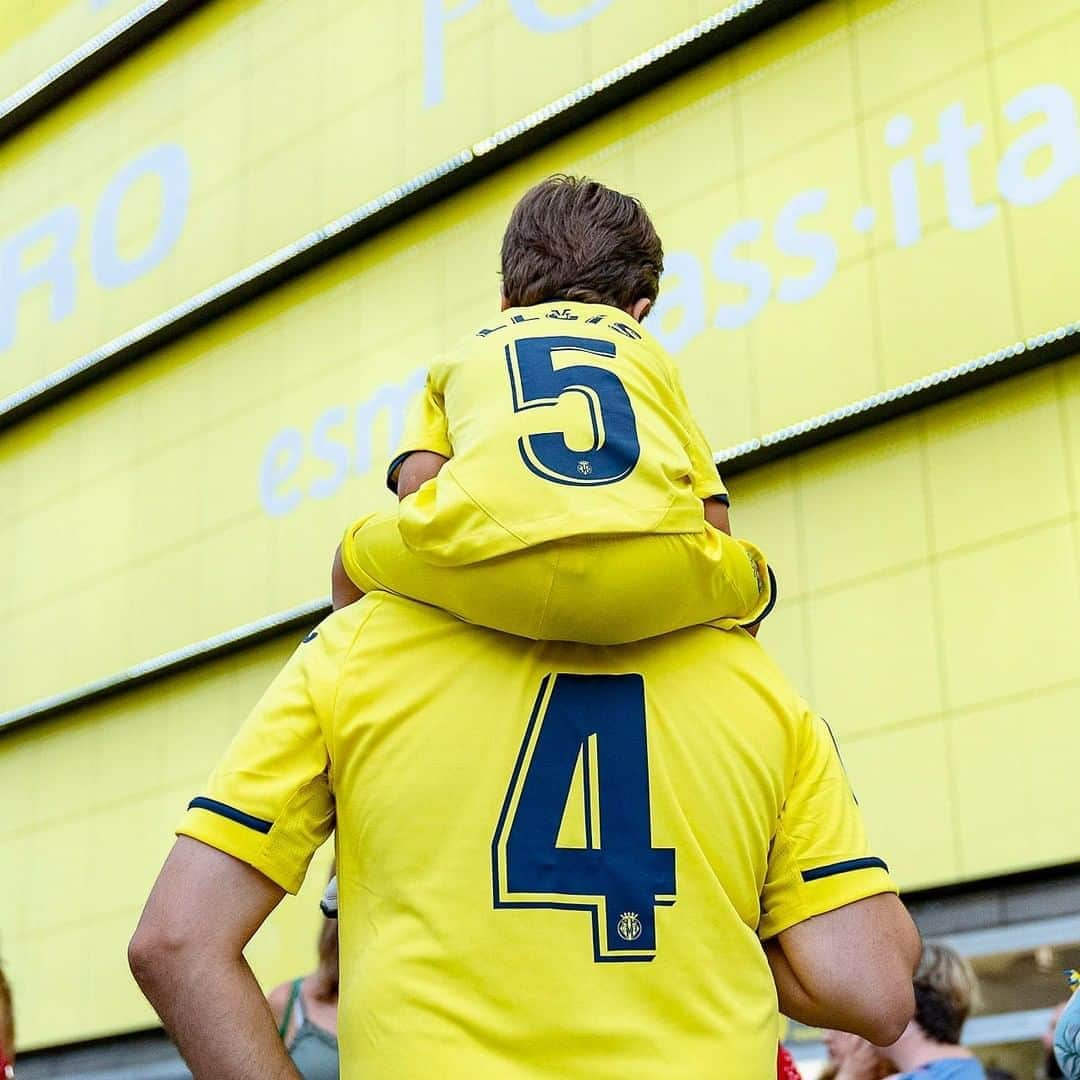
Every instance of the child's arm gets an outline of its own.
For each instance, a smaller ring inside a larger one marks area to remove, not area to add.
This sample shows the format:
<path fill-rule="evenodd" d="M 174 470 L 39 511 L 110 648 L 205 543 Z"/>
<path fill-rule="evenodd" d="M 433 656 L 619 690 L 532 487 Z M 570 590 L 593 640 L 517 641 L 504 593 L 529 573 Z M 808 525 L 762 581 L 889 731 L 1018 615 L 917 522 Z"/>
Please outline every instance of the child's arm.
<path fill-rule="evenodd" d="M 408 447 L 436 447 L 446 454 L 430 449 L 416 449 L 399 454 L 391 465 L 387 477 L 388 485 L 401 499 L 414 492 L 428 479 L 436 475 L 451 453 L 447 424 L 441 392 L 430 374 L 425 388 L 410 412 L 406 427 L 404 445 Z M 365 594 L 350 580 L 343 563 L 340 544 L 334 555 L 331 579 L 332 606 L 335 611 L 361 598 Z"/>
<path fill-rule="evenodd" d="M 401 463 L 398 469 L 396 479 L 396 488 L 399 501 L 418 490 L 423 483 L 435 477 L 449 458 L 437 452 L 425 450 L 419 450 L 408 454 Z"/>
<path fill-rule="evenodd" d="M 729 517 L 729 507 L 723 502 L 715 498 L 708 498 L 703 500 L 705 511 L 705 520 L 712 526 L 728 535 L 732 535 Z"/>

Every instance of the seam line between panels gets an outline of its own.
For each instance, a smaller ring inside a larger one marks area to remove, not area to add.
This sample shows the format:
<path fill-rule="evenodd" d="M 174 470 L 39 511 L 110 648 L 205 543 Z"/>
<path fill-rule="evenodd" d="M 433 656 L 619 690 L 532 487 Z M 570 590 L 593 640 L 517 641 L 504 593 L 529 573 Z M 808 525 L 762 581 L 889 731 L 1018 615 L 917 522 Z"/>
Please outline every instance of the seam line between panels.
<path fill-rule="evenodd" d="M 1065 358 L 1073 353 L 1080 327 L 1078 320 L 883 392 L 717 452 L 713 457 L 726 475 L 734 475 L 841 438 Z M 139 663 L 82 686 L 0 713 L 0 735 L 99 700 L 310 625 L 331 613 L 330 603 L 321 597 Z"/>
<path fill-rule="evenodd" d="M 208 0 L 146 0 L 48 68 L 0 102 L 0 142 L 9 138 L 125 59 L 183 18 L 205 4 Z"/>
<path fill-rule="evenodd" d="M 698 65 L 724 53 L 819 0 L 740 0 L 451 156 L 336 219 L 277 250 L 36 381 L 0 400 L 0 431 L 86 385 L 135 362 L 235 310 L 494 173 L 528 153 L 649 92 Z M 160 7 L 168 4 L 193 6 L 202 0 L 150 0 Z"/>

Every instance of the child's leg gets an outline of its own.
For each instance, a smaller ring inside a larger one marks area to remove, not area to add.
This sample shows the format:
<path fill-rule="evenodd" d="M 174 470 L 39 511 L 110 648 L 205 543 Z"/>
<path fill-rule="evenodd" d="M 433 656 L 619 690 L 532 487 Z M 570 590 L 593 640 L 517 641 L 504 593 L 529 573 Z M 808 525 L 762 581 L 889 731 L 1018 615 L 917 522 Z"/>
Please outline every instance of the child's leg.
<path fill-rule="evenodd" d="M 349 577 L 345 569 L 342 556 L 342 547 L 340 544 L 335 553 L 332 569 L 331 582 L 331 589 L 332 609 L 336 611 L 362 598 L 364 593 Z"/>
<path fill-rule="evenodd" d="M 764 556 L 755 546 L 708 527 L 700 534 L 660 534 L 591 538 L 560 542 L 561 557 L 548 599 L 539 635 L 542 639 L 579 641 L 600 644 L 617 644 L 649 638 L 690 626 L 709 624 L 727 630 L 759 621 L 771 606 L 773 595 L 772 575 Z"/>
<path fill-rule="evenodd" d="M 343 567 L 356 587 L 365 591 L 382 589 L 436 606 L 470 622 L 528 638 L 610 645 L 639 640 L 696 624 L 713 623 L 728 628 L 758 619 L 772 599 L 765 557 L 751 545 L 707 527 L 701 534 L 625 536 L 577 539 L 553 543 L 477 563 L 448 567 L 427 563 L 408 549 L 400 536 L 395 515 L 383 513 L 363 518 L 348 529 L 341 548 Z"/>
<path fill-rule="evenodd" d="M 342 567 L 353 589 L 364 592 L 379 590 L 395 593 L 445 610 L 464 620 L 520 636 L 538 638 L 545 603 L 559 555 L 549 546 L 480 563 L 457 566 L 441 566 L 430 564 L 411 551 L 402 540 L 396 512 L 365 516 L 347 529 L 340 548 Z"/>

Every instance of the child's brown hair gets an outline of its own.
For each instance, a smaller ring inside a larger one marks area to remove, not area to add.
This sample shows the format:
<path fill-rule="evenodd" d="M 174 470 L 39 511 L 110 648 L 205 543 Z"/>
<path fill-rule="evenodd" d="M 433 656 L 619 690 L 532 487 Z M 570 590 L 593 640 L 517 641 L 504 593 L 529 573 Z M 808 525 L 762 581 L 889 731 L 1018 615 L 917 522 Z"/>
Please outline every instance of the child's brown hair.
<path fill-rule="evenodd" d="M 501 258 L 503 294 L 511 307 L 522 307 L 557 300 L 607 304 L 627 311 L 639 299 L 655 300 L 663 267 L 663 248 L 659 237 L 643 205 L 635 198 L 613 190 L 594 180 L 557 174 L 532 187 L 515 206 L 503 238 Z"/>

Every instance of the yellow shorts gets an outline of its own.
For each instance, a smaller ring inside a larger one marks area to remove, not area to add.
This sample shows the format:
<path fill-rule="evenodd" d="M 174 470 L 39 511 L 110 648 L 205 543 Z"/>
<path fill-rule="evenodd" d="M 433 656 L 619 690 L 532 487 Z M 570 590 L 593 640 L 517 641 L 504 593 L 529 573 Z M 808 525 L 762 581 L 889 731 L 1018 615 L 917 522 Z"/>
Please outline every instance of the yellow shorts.
<path fill-rule="evenodd" d="M 342 562 L 349 577 L 361 591 L 388 591 L 444 609 L 464 620 L 526 638 L 592 644 L 618 644 L 650 638 L 690 625 L 709 624 L 726 629 L 755 622 L 771 609 L 775 585 L 763 555 L 753 544 L 732 538 L 708 525 L 702 533 L 567 538 L 481 562 L 451 567 L 428 564 L 407 547 L 399 534 L 396 511 L 365 516 L 347 528 L 342 544 Z"/>

